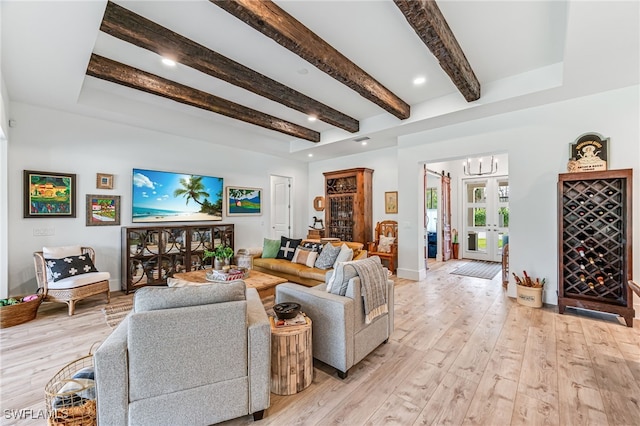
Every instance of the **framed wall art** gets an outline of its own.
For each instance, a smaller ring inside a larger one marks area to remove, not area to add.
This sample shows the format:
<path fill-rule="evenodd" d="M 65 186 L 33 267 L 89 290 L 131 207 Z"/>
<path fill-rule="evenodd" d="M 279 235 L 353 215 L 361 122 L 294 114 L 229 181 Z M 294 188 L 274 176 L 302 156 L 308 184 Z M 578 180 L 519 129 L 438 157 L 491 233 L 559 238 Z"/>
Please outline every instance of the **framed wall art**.
<path fill-rule="evenodd" d="M 23 174 L 24 180 L 23 188 L 24 194 L 24 206 L 23 210 L 24 218 L 76 218 L 76 175 L 68 173 L 47 172 L 24 170 Z"/>
<path fill-rule="evenodd" d="M 86 194 L 86 226 L 120 226 L 120 196 Z"/>
<path fill-rule="evenodd" d="M 114 175 L 112 174 L 97 173 L 96 178 L 96 188 L 99 189 L 113 189 L 114 185 Z"/>
<path fill-rule="evenodd" d="M 608 169 L 609 143 L 609 139 L 603 137 L 599 134 L 595 133 L 587 133 L 578 137 L 574 143 L 570 144 L 570 159 L 567 166 L 567 172 L 580 172 L 603 171 Z"/>
<path fill-rule="evenodd" d="M 226 194 L 227 216 L 248 215 L 262 215 L 262 189 L 260 188 L 232 187 L 230 186 L 226 188 Z"/>
<path fill-rule="evenodd" d="M 388 214 L 397 214 L 398 212 L 398 195 L 397 191 L 394 191 L 390 192 L 385 192 L 385 213 Z"/>

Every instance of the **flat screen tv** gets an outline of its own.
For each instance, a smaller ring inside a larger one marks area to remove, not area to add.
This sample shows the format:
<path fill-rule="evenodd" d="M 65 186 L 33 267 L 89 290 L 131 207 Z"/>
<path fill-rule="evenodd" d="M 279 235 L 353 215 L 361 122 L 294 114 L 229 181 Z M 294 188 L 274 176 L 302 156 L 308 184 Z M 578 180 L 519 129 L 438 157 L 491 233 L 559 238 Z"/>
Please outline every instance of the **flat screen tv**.
<path fill-rule="evenodd" d="M 223 178 L 198 175 L 139 169 L 133 168 L 132 223 L 149 222 L 217 221 L 222 220 Z"/>

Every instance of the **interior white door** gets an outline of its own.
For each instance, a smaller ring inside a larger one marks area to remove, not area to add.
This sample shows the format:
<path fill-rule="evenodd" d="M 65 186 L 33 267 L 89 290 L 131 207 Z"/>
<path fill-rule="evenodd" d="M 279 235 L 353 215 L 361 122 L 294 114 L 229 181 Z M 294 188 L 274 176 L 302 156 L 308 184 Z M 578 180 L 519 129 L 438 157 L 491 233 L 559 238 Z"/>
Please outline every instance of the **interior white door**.
<path fill-rule="evenodd" d="M 271 176 L 270 180 L 271 196 L 271 238 L 278 239 L 282 236 L 291 237 L 291 177 Z"/>
<path fill-rule="evenodd" d="M 464 223 L 464 231 L 462 240 L 463 248 L 463 257 L 471 259 L 493 261 L 497 262 L 501 261 L 502 249 L 505 239 L 508 234 L 509 210 L 508 206 L 509 196 L 508 176 L 467 179 L 464 183 L 463 219 Z"/>

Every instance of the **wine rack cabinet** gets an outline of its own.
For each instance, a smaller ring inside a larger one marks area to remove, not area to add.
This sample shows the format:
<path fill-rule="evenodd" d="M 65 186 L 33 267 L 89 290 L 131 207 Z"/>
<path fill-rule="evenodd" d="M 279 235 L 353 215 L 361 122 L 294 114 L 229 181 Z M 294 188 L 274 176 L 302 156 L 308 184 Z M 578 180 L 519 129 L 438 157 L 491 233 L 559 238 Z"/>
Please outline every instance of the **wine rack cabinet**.
<path fill-rule="evenodd" d="M 234 224 L 215 224 L 213 225 L 203 225 L 183 226 L 175 225 L 140 227 L 122 227 L 122 250 L 121 254 L 122 260 L 121 268 L 122 274 L 121 287 L 124 292 L 129 293 L 141 287 L 151 285 L 167 285 L 167 277 L 172 277 L 174 273 L 187 272 L 204 268 L 205 264 L 203 256 L 205 250 L 211 250 L 220 244 L 224 244 L 234 248 Z"/>
<path fill-rule="evenodd" d="M 634 313 L 631 290 L 627 283 L 632 277 L 632 169 L 595 172 L 570 173 L 560 174 L 558 183 L 559 247 L 559 313 L 563 314 L 566 307 L 581 308 L 620 315 L 624 318 L 627 326 L 632 328 Z"/>
<path fill-rule="evenodd" d="M 341 171 L 325 172 L 325 197 L 326 203 L 325 216 L 327 237 L 338 238 L 343 241 L 352 241 L 366 244 L 372 240 L 372 178 L 373 170 L 365 168 L 355 168 Z"/>

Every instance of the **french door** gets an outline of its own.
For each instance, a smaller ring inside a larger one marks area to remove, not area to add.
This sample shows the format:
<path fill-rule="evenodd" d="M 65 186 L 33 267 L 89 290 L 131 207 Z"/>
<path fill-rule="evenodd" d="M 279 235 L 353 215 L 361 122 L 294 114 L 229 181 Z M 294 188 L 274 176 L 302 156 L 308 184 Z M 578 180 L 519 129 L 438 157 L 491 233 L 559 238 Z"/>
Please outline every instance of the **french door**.
<path fill-rule="evenodd" d="M 503 176 L 499 177 L 477 178 L 464 180 L 463 209 L 463 236 L 461 240 L 464 258 L 500 262 L 502 254 L 502 249 L 508 235 L 509 213 L 509 190 L 508 177 Z"/>

